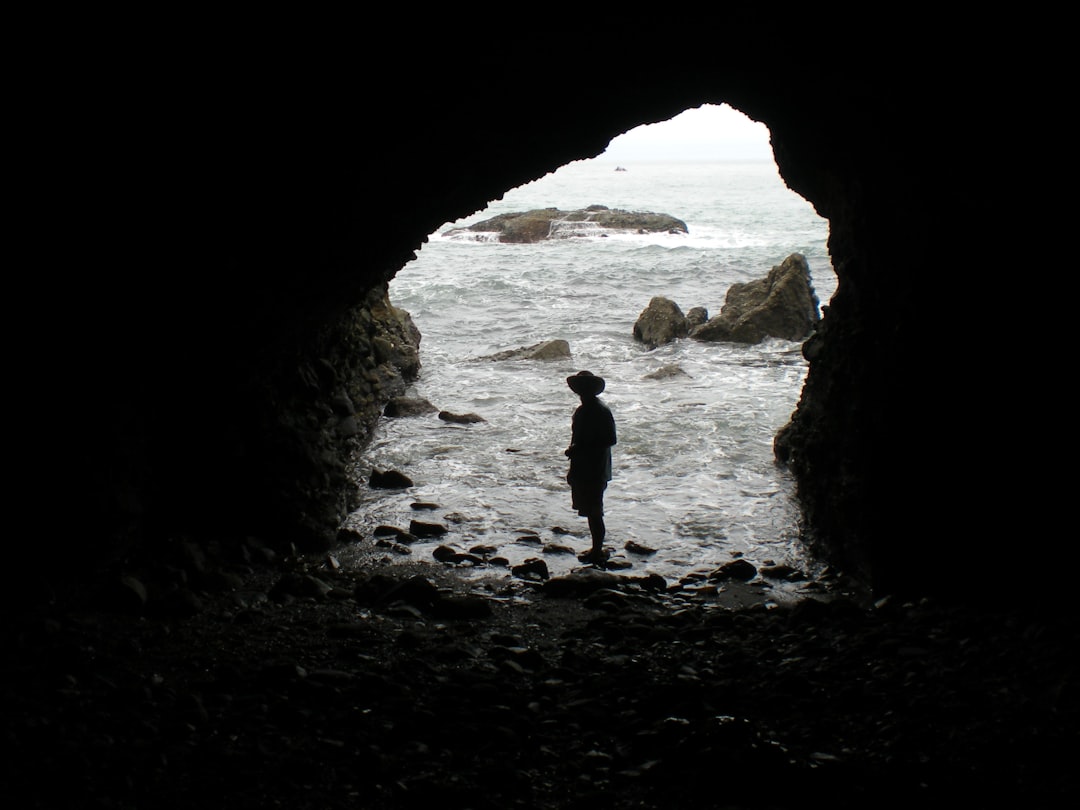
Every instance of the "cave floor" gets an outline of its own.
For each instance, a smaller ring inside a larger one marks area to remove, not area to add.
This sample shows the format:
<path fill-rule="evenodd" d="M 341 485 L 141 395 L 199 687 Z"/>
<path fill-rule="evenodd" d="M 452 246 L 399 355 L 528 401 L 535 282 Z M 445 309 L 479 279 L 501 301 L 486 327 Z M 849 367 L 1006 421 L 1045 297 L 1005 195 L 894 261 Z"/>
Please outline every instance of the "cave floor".
<path fill-rule="evenodd" d="M 515 808 L 745 808 L 1048 805 L 1077 794 L 1078 673 L 1065 654 L 1080 638 L 1075 618 L 1024 611 L 977 611 L 927 602 L 864 607 L 845 599 L 801 601 L 774 607 L 629 587 L 556 598 L 524 583 L 482 582 L 435 564 L 363 572 L 331 571 L 307 560 L 293 563 L 292 583 L 329 582 L 333 590 L 305 595 L 281 592 L 282 571 L 250 570 L 231 587 L 199 595 L 198 606 L 181 614 L 123 611 L 89 598 L 37 609 L 8 623 L 4 665 L 5 784 L 25 808 Z M 366 600 L 363 595 L 418 575 L 457 604 L 456 612 L 434 611 L 421 600 Z"/>

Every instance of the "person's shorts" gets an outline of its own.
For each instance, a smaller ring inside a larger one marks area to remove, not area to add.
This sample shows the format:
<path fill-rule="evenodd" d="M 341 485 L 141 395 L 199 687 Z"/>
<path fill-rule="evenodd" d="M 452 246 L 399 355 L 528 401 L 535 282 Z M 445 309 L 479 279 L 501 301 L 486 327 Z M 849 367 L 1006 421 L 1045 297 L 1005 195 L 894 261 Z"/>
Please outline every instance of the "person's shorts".
<path fill-rule="evenodd" d="M 572 506 L 580 516 L 603 515 L 603 500 L 607 482 L 571 485 Z"/>

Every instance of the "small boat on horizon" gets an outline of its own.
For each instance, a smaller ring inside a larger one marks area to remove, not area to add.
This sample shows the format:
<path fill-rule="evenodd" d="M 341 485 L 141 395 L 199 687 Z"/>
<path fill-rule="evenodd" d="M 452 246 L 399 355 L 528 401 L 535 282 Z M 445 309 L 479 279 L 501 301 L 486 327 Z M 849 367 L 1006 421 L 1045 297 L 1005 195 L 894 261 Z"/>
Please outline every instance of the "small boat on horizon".
<path fill-rule="evenodd" d="M 616 166 L 615 171 L 618 172 L 623 172 L 627 171 L 627 169 L 621 166 Z"/>

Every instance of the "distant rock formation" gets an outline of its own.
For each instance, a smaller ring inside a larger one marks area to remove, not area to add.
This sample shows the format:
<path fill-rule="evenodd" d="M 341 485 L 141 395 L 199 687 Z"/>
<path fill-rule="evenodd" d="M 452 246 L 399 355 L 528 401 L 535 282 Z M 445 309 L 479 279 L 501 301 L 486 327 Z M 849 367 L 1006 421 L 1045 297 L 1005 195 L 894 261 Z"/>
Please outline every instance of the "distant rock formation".
<path fill-rule="evenodd" d="M 720 314 L 710 319 L 704 307 L 694 307 L 686 316 L 674 301 L 662 296 L 654 296 L 633 326 L 633 334 L 635 339 L 653 348 L 687 336 L 695 340 L 717 342 L 758 343 L 768 337 L 797 341 L 805 340 L 813 333 L 820 319 L 819 303 L 812 285 L 808 263 L 802 254 L 794 253 L 769 271 L 765 278 L 750 282 L 733 284 L 728 290 Z"/>
<path fill-rule="evenodd" d="M 509 243 L 533 243 L 545 240 L 622 233 L 689 233 L 685 222 L 670 215 L 647 212 L 631 212 L 598 205 L 591 205 L 584 209 L 565 211 L 553 207 L 522 212 L 502 214 L 467 227 L 447 230 L 443 235 L 449 237 L 465 234 L 493 234 L 497 241 Z"/>

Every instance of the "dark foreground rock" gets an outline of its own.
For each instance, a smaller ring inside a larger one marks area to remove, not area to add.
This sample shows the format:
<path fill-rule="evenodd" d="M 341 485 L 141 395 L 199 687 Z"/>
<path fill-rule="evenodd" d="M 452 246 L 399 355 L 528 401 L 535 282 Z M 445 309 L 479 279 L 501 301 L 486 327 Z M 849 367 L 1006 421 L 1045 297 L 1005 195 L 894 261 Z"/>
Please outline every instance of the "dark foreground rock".
<path fill-rule="evenodd" d="M 1054 806 L 1076 793 L 1077 672 L 1060 654 L 1080 641 L 1075 622 L 1008 604 L 978 613 L 931 603 L 865 606 L 848 599 L 808 599 L 786 607 L 729 609 L 720 598 L 670 590 L 653 580 L 592 571 L 575 588 L 501 578 L 468 579 L 450 565 L 412 564 L 349 570 L 330 557 L 237 570 L 186 615 L 147 612 L 138 600 L 106 609 L 93 594 L 37 610 L 5 625 L 3 676 L 4 786 L 22 808 L 467 808 L 804 808 Z"/>

